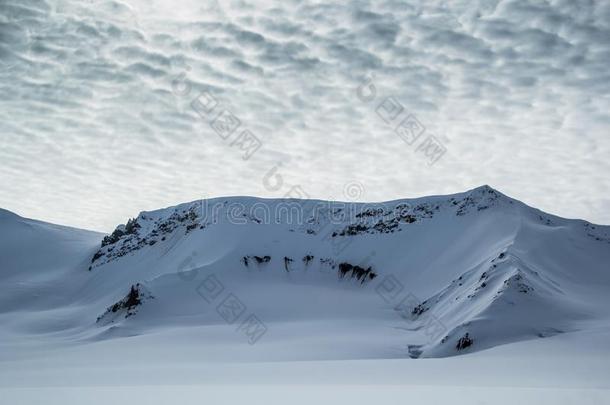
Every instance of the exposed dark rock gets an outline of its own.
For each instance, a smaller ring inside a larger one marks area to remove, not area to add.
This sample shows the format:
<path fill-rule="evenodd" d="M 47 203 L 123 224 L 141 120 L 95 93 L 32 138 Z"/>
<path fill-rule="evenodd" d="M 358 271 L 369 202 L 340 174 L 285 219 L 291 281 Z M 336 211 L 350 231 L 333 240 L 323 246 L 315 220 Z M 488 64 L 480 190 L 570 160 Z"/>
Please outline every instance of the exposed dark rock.
<path fill-rule="evenodd" d="M 100 251 L 97 251 L 92 258 L 91 263 L 95 262 L 98 259 L 104 256 L 105 254 Z"/>
<path fill-rule="evenodd" d="M 339 266 L 339 272 L 341 277 L 344 277 L 347 273 L 353 269 L 353 267 L 351 264 L 347 263 L 340 263 Z"/>
<path fill-rule="evenodd" d="M 590 237 L 599 242 L 605 242 L 610 244 L 610 235 L 609 233 L 597 228 L 596 226 L 590 223 L 586 222 L 585 221 L 584 225 L 586 236 Z"/>
<path fill-rule="evenodd" d="M 121 257 L 138 250 L 146 246 L 154 245 L 160 235 L 162 240 L 166 240 L 166 235 L 171 233 L 177 228 L 181 226 L 186 227 L 186 233 L 195 229 L 200 225 L 197 221 L 198 217 L 196 205 L 188 209 L 184 209 L 180 211 L 176 208 L 170 216 L 163 220 L 159 219 L 150 224 L 154 226 L 147 235 L 141 235 L 141 231 L 142 227 L 136 218 L 129 219 L 125 225 L 120 225 L 114 230 L 112 234 L 106 236 L 102 241 L 101 246 L 92 263 L 98 261 L 92 268 Z M 140 221 L 153 221 L 143 214 L 139 218 Z M 98 260 L 104 256 L 106 260 Z"/>
<path fill-rule="evenodd" d="M 258 264 L 265 263 L 269 262 L 271 259 L 271 257 L 267 255 L 265 256 L 254 256 L 254 258 Z"/>
<path fill-rule="evenodd" d="M 104 314 L 98 317 L 96 323 L 111 315 L 123 311 L 125 312 L 125 319 L 136 314 L 137 308 L 143 304 L 144 299 L 153 298 L 152 295 L 142 292 L 142 286 L 138 283 L 131 286 L 129 292 L 124 298 L 107 308 Z M 115 320 L 112 318 L 111 322 Z"/>
<path fill-rule="evenodd" d="M 426 301 L 425 301 L 413 308 L 412 312 L 411 310 L 412 315 L 417 316 L 419 316 L 425 312 L 429 310 L 429 307 L 425 306 Z"/>
<path fill-rule="evenodd" d="M 369 209 L 362 211 L 355 215 L 356 219 L 357 218 L 369 217 L 378 216 L 384 213 L 384 212 L 383 208 L 376 208 L 378 209 L 369 208 Z"/>
<path fill-rule="evenodd" d="M 304 256 L 302 260 L 306 266 L 315 258 L 313 257 L 315 256 L 307 254 L 309 255 Z"/>
<path fill-rule="evenodd" d="M 128 309 L 137 306 L 141 304 L 141 301 L 139 297 L 139 291 L 138 289 L 139 285 L 138 283 L 136 288 L 136 286 L 132 285 L 130 289 L 130 291 L 126 298 L 127 298 L 124 304 L 124 307 Z M 117 311 L 112 311 L 115 312 Z"/>
<path fill-rule="evenodd" d="M 403 217 L 400 219 L 404 221 L 402 222 L 411 223 L 416 222 L 416 217 L 415 217 L 411 215 L 407 215 Z"/>
<path fill-rule="evenodd" d="M 473 344 L 473 339 L 469 338 L 469 333 L 466 333 L 464 336 L 459 339 L 456 345 L 456 350 L 461 350 L 465 349 Z"/>
<path fill-rule="evenodd" d="M 120 240 L 123 236 L 127 235 L 131 235 L 137 233 L 137 231 L 141 226 L 137 222 L 137 218 L 130 218 L 125 225 L 121 225 L 116 228 L 111 235 L 106 235 L 102 241 L 101 247 L 103 247 L 115 243 Z"/>
<path fill-rule="evenodd" d="M 339 236 L 345 236 L 347 235 L 352 236 L 357 235 L 366 231 L 370 228 L 369 227 L 365 225 L 361 224 L 356 224 L 352 225 L 348 225 L 345 229 L 338 233 Z"/>
<path fill-rule="evenodd" d="M 254 260 L 257 264 L 268 263 L 271 259 L 271 257 L 267 255 L 265 256 L 259 256 L 253 255 L 255 256 L 243 256 L 241 260 L 243 264 L 247 267 L 249 266 L 250 262 L 250 260 Z"/>
<path fill-rule="evenodd" d="M 284 257 L 284 266 L 286 271 L 288 272 L 290 271 L 289 266 L 289 265 L 293 260 L 293 259 L 288 257 Z"/>
<path fill-rule="evenodd" d="M 366 269 L 360 266 L 352 264 L 345 262 L 339 264 L 339 277 L 343 278 L 349 273 L 351 278 L 355 278 L 363 284 L 367 279 L 367 278 L 371 280 L 377 276 L 372 270 L 370 266 Z"/>
<path fill-rule="evenodd" d="M 525 280 L 520 272 L 512 276 L 507 279 L 503 282 L 505 288 L 509 287 L 514 286 L 518 292 L 526 294 L 534 290 L 534 288 L 525 283 Z"/>

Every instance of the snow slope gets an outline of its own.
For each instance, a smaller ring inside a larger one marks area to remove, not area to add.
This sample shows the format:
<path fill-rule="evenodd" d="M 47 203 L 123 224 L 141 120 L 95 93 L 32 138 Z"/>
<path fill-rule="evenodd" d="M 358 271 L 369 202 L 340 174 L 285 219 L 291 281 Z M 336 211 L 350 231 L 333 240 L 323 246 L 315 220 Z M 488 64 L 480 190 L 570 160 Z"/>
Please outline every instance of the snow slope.
<path fill-rule="evenodd" d="M 0 209 L 0 283 L 2 287 L 0 295 L 0 312 L 5 314 L 14 311 L 26 311 L 45 310 L 69 306 L 79 299 L 78 286 L 89 278 L 82 270 L 87 264 L 103 236 L 99 233 L 50 224 L 20 217 L 8 211 Z"/>
<path fill-rule="evenodd" d="M 564 364 L 578 364 L 594 346 L 599 365 L 584 360 L 583 366 L 598 370 L 596 378 L 610 377 L 608 350 L 610 287 L 610 227 L 548 215 L 485 186 L 459 194 L 371 204 L 231 197 L 189 203 L 141 214 L 108 236 L 21 218 L 6 211 L 0 211 L 0 365 L 19 365 L 19 373 L 0 372 L 8 388 L 22 381 L 58 381 L 49 368 L 60 363 L 72 382 L 82 376 L 83 359 L 92 354 L 96 366 L 84 373 L 97 382 L 107 362 L 125 370 L 140 364 L 129 377 L 172 364 L 201 365 L 283 361 L 336 361 L 347 369 L 373 363 L 345 363 L 351 361 L 380 361 L 375 367 L 383 367 L 391 359 L 409 362 L 467 354 L 493 362 L 500 346 L 515 348 L 506 358 L 536 356 L 543 348 L 567 346 L 572 352 Z M 402 376 L 413 381 L 421 364 Z M 548 367 L 550 359 L 545 357 L 539 367 Z M 588 388 L 608 388 L 600 382 Z M 396 379 L 384 374 L 388 382 Z"/>

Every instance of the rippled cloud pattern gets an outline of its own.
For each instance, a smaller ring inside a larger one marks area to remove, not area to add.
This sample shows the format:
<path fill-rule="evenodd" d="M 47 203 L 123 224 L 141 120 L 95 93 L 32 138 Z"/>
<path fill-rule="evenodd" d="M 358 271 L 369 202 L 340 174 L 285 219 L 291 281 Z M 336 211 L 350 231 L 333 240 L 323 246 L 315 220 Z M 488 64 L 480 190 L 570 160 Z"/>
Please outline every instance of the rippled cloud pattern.
<path fill-rule="evenodd" d="M 228 195 L 283 196 L 296 184 L 310 197 L 344 199 L 343 186 L 354 181 L 363 186 L 362 200 L 374 201 L 462 191 L 485 183 L 537 207 L 559 215 L 610 224 L 610 1 L 344 1 L 340 2 L 294 1 L 211 1 L 3 0 L 0 6 L 0 206 L 34 218 L 106 231 L 138 212 L 205 197 Z M 402 118 L 411 115 L 444 147 L 442 156 L 433 164 L 407 133 L 397 134 L 395 122 L 383 121 L 396 110 L 380 105 L 389 98 L 399 104 Z M 192 107 L 193 99 L 207 93 L 218 103 L 215 112 L 228 111 L 237 121 L 223 122 L 222 133 Z M 260 148 L 247 159 L 235 138 L 245 129 L 260 141 Z M 376 94 L 369 100 L 357 92 L 367 82 Z M 221 136 L 231 130 L 230 122 L 239 123 L 234 135 Z M 275 167 L 276 184 L 265 181 Z"/>

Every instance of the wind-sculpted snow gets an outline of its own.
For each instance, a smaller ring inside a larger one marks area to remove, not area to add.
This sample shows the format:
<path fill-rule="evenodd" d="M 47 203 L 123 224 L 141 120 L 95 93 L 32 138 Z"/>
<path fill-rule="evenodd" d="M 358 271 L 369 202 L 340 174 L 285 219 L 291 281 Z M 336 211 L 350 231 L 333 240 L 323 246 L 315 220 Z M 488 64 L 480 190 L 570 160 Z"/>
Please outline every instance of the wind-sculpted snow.
<path fill-rule="evenodd" d="M 550 329 L 558 333 L 567 331 L 557 329 L 558 318 L 575 316 L 570 309 L 564 308 L 559 317 L 557 313 L 563 306 L 561 302 L 565 294 L 558 283 L 541 275 L 510 252 L 504 252 L 459 276 L 440 292 L 414 306 L 402 305 L 396 309 L 417 325 L 418 318 L 425 315 L 429 310 L 444 319 L 449 332 L 441 338 L 424 345 L 414 345 L 409 347 L 412 357 L 433 357 L 454 355 L 458 352 L 465 352 L 490 347 L 507 340 L 526 339 L 547 336 Z M 464 336 L 468 336 L 467 345 L 464 344 Z"/>
<path fill-rule="evenodd" d="M 0 216 L 5 237 L 15 231 L 20 244 L 37 251 L 40 241 L 52 238 L 71 240 L 61 260 L 48 269 L 39 264 L 54 253 L 43 249 L 34 269 L 27 271 L 29 251 L 3 248 L 2 255 L 12 263 L 8 274 L 2 274 L 7 289 L 0 302 L 14 336 L 62 332 L 45 338 L 77 343 L 168 333 L 191 337 L 210 348 L 203 357 L 259 360 L 445 357 L 471 353 L 508 343 L 546 338 L 589 328 L 589 322 L 608 318 L 610 278 L 606 264 L 610 261 L 609 227 L 560 218 L 531 208 L 485 185 L 461 194 L 365 204 L 308 200 L 231 197 L 197 201 L 154 211 L 143 211 L 108 235 L 88 234 L 22 219 L 7 212 Z M 251 345 L 250 352 L 214 349 L 221 341 L 224 348 Z M 53 324 L 43 319 L 54 313 Z"/>

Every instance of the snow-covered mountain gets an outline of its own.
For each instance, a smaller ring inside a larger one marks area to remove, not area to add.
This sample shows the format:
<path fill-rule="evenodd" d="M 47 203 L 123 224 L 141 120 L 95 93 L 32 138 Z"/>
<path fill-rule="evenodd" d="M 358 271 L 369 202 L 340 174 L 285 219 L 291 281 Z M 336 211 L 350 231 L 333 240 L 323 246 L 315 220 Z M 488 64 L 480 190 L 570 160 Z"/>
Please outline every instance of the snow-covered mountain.
<path fill-rule="evenodd" d="M 33 221 L 5 211 L 0 211 L 0 336 L 3 341 L 31 351 L 43 342 L 59 346 L 111 341 L 137 336 L 158 343 L 168 336 L 184 345 L 194 347 L 202 360 L 317 360 L 445 357 L 474 352 L 504 344 L 593 329 L 610 317 L 610 227 L 548 215 L 485 186 L 459 194 L 369 204 L 241 197 L 217 198 L 139 214 L 107 235 Z"/>

